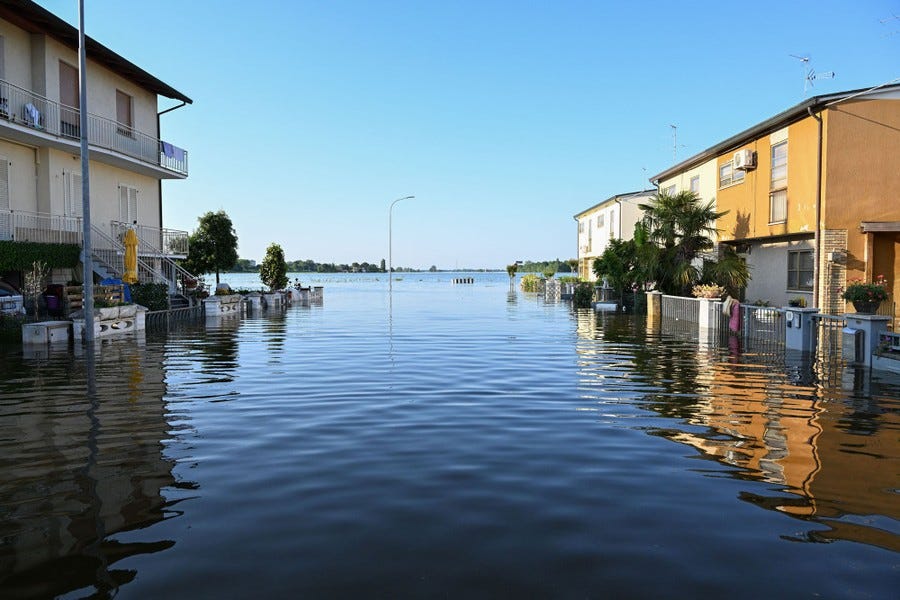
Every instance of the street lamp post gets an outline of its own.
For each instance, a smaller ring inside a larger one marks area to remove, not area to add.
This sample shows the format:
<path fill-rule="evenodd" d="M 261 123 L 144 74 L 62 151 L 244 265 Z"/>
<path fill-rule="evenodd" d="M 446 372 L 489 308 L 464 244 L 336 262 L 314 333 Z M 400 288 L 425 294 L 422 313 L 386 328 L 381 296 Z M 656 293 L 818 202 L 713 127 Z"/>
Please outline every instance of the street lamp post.
<path fill-rule="evenodd" d="M 389 256 L 388 261 L 389 283 L 389 293 L 392 293 L 392 211 L 395 204 L 403 200 L 412 199 L 416 196 L 411 195 L 396 199 L 390 204 L 389 213 Z"/>

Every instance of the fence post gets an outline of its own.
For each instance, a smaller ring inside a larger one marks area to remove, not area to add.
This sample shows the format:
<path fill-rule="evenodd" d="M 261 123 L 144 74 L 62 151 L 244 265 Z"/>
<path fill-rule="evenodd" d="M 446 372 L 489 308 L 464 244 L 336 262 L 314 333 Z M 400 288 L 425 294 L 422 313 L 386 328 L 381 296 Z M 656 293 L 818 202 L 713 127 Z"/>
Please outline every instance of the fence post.
<path fill-rule="evenodd" d="M 646 292 L 647 302 L 647 324 L 649 329 L 654 332 L 659 332 L 661 324 L 661 305 L 662 293 L 658 291 Z"/>

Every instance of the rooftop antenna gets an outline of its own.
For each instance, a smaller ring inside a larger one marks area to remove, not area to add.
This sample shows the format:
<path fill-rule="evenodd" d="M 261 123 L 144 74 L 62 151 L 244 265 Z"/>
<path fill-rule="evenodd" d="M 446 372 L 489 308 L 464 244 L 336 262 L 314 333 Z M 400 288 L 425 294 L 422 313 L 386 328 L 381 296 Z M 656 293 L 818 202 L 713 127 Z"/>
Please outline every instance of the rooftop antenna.
<path fill-rule="evenodd" d="M 673 140 L 673 162 L 677 162 L 677 149 L 680 147 L 687 147 L 683 144 L 679 145 L 677 142 L 677 125 L 673 124 L 669 124 L 672 130 Z"/>
<path fill-rule="evenodd" d="M 808 93 L 809 88 L 814 87 L 814 82 L 819 79 L 830 79 L 835 77 L 835 73 L 832 71 L 820 73 L 816 73 L 810 64 L 811 56 L 801 56 L 790 54 L 790 56 L 801 61 L 802 65 L 804 81 L 804 98 Z"/>

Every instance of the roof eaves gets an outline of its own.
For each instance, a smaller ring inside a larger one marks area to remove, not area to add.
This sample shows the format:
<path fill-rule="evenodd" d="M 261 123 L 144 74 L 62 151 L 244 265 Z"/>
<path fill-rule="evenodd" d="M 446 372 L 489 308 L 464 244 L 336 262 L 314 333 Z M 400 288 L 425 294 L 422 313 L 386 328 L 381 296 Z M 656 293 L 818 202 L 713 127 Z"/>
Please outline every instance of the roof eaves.
<path fill-rule="evenodd" d="M 751 140 L 784 127 L 803 118 L 808 115 L 808 109 L 824 108 L 828 103 L 865 92 L 870 88 L 859 89 L 817 96 L 808 99 L 719 143 L 649 178 L 650 183 L 658 184 L 660 180 L 667 178 L 699 165 L 723 153 L 736 148 Z M 900 88 L 900 85 L 888 86 L 887 89 Z M 886 87 L 879 87 L 880 91 Z"/>
<path fill-rule="evenodd" d="M 43 32 L 71 48 L 78 50 L 78 29 L 30 0 L 0 0 L 0 17 L 34 32 Z M 159 95 L 192 104 L 192 99 L 175 89 L 90 37 L 86 36 L 86 53 L 89 58 L 130 80 Z"/>

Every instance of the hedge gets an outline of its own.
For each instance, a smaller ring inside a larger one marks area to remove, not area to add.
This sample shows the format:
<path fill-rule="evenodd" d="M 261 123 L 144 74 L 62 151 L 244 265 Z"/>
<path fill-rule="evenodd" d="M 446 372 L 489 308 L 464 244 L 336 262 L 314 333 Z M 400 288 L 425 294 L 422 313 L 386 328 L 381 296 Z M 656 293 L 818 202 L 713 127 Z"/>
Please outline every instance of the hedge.
<path fill-rule="evenodd" d="M 51 268 L 74 268 L 79 264 L 81 247 L 74 244 L 55 244 L 28 242 L 0 241 L 0 272 L 29 270 L 35 261 L 41 261 Z"/>

